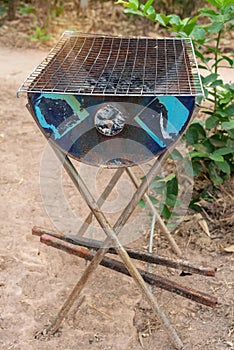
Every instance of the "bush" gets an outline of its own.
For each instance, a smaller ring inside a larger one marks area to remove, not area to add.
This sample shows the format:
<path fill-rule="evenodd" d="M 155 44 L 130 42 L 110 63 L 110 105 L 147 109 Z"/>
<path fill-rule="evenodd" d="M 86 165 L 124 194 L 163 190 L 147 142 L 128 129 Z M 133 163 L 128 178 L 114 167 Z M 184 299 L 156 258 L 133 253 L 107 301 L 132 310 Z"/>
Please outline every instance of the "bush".
<path fill-rule="evenodd" d="M 195 52 L 200 61 L 199 68 L 206 69 L 207 75 L 201 77 L 206 98 L 210 106 L 200 100 L 203 115 L 205 116 L 204 121 L 198 120 L 193 121 L 184 136 L 185 141 L 190 150 L 189 154 L 191 158 L 193 169 L 193 175 L 198 176 L 204 173 L 215 188 L 229 178 L 234 169 L 234 122 L 233 118 L 234 114 L 234 84 L 225 84 L 220 76 L 219 71 L 224 61 L 227 62 L 230 68 L 234 68 L 234 60 L 230 57 L 223 53 L 221 43 L 223 35 L 231 31 L 234 25 L 234 9 L 233 0 L 205 0 L 213 8 L 201 8 L 196 16 L 182 19 L 176 14 L 166 15 L 162 13 L 157 13 L 153 5 L 154 0 L 148 0 L 145 4 L 141 4 L 138 0 L 131 0 L 127 1 L 119 0 L 115 4 L 122 4 L 125 8 L 124 12 L 147 18 L 171 31 L 178 37 L 191 37 L 195 48 Z M 211 43 L 215 38 L 215 48 Z M 167 196 L 171 195 L 170 191 L 167 191 Z"/>

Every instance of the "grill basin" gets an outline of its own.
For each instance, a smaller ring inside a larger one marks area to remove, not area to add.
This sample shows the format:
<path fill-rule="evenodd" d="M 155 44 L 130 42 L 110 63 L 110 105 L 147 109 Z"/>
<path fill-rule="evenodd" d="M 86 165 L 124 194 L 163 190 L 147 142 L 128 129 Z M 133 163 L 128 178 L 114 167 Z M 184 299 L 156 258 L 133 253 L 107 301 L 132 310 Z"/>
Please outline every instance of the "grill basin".
<path fill-rule="evenodd" d="M 174 142 L 184 130 L 191 118 L 195 103 L 195 98 L 203 93 L 191 42 L 189 39 L 178 39 L 174 38 L 162 39 L 131 37 L 121 37 L 91 34 L 84 34 L 66 31 L 62 36 L 55 48 L 51 50 L 46 59 L 37 67 L 20 87 L 19 92 L 26 92 L 28 96 L 29 106 L 33 116 L 44 134 L 55 142 L 64 152 L 68 152 L 71 156 L 88 164 L 116 167 L 133 165 L 149 160 Z"/>

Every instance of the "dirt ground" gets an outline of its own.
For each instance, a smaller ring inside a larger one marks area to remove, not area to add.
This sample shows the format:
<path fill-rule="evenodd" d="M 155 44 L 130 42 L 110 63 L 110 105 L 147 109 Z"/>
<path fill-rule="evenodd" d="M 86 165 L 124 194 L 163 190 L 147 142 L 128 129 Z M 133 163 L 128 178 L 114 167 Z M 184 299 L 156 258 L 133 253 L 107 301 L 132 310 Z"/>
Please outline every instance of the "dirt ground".
<path fill-rule="evenodd" d="M 161 326 L 155 318 L 150 308 L 143 299 L 137 287 L 130 278 L 100 267 L 83 291 L 84 298 L 79 308 L 80 298 L 57 333 L 51 337 L 36 337 L 53 319 L 84 269 L 84 262 L 80 259 L 41 244 L 37 237 L 31 235 L 31 229 L 35 225 L 53 229 L 56 223 L 49 218 L 52 209 L 59 214 L 62 222 L 66 221 L 66 213 L 60 211 L 61 207 L 48 208 L 44 202 L 40 192 L 40 184 L 42 177 L 41 161 L 46 148 L 46 143 L 25 107 L 26 100 L 23 96 L 17 100 L 16 93 L 18 88 L 27 75 L 47 53 L 37 49 L 5 47 L 1 43 L 0 48 L 0 143 L 1 157 L 0 180 L 1 197 L 0 206 L 0 346 L 0 350 L 85 350 L 90 349 L 99 350 L 172 350 L 173 348 Z M 183 224 L 175 231 L 174 236 L 185 258 L 197 263 L 202 263 L 217 267 L 216 277 L 205 277 L 197 275 L 180 276 L 181 271 L 160 267 L 153 267 L 153 271 L 184 285 L 206 292 L 218 298 L 218 305 L 213 309 L 154 287 L 153 293 L 179 334 L 185 345 L 184 350 L 234 350 L 234 254 L 225 252 L 224 248 L 233 245 L 233 181 L 229 180 L 224 186 L 212 203 L 205 204 L 203 215 L 209 227 L 210 236 L 207 235 L 199 224 L 194 213 L 188 213 Z M 140 238 L 133 243 L 134 247 L 146 248 L 151 223 L 148 213 L 138 208 L 130 227 L 133 232 L 139 231 Z M 68 196 L 75 216 L 85 217 L 89 210 L 63 174 L 64 193 Z M 154 247 L 155 252 L 169 256 L 175 257 L 162 234 L 155 228 Z M 119 198 L 114 191 L 113 198 L 125 200 L 129 193 L 123 183 L 122 194 Z M 84 170 L 84 176 L 88 179 L 91 169 L 87 166 Z M 48 181 L 48 192 L 51 185 Z"/>

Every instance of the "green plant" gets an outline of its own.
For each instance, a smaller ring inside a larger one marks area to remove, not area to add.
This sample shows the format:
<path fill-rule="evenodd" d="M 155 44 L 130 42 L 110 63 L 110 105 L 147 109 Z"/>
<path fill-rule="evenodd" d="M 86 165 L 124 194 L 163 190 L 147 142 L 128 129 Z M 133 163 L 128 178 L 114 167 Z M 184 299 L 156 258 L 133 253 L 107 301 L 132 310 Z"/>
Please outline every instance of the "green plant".
<path fill-rule="evenodd" d="M 39 41 L 45 41 L 50 39 L 51 38 L 51 34 L 47 34 L 47 29 L 45 28 L 36 27 L 35 29 L 35 33 L 34 33 L 30 35 L 29 34 L 29 38 L 32 40 Z"/>
<path fill-rule="evenodd" d="M 156 177 L 150 187 L 151 196 L 150 194 L 149 197 L 152 202 L 165 220 L 167 223 L 171 218 L 172 216 L 176 216 L 177 214 L 173 208 L 180 206 L 180 200 L 176 197 L 178 197 L 178 179 L 175 173 L 173 172 L 166 177 L 158 176 Z M 143 208 L 147 207 L 143 199 L 138 204 Z M 173 225 L 172 223 L 169 224 Z"/>
<path fill-rule="evenodd" d="M 219 71 L 224 61 L 228 64 L 230 68 L 234 68 L 234 62 L 233 58 L 222 52 L 222 35 L 232 30 L 234 26 L 234 9 L 233 0 L 206 0 L 206 2 L 212 5 L 212 8 L 201 8 L 196 16 L 182 19 L 176 14 L 166 15 L 162 13 L 157 13 L 153 5 L 154 0 L 149 0 L 143 4 L 136 0 L 130 0 L 128 1 L 120 0 L 115 3 L 124 5 L 124 12 L 147 18 L 158 23 L 175 34 L 180 37 L 188 37 L 192 38 L 196 54 L 200 61 L 199 68 L 206 70 L 206 75 L 202 77 L 202 81 L 206 99 L 208 103 L 202 104 L 202 112 L 205 120 L 195 120 L 190 126 L 185 134 L 184 139 L 189 149 L 189 153 L 192 163 L 192 168 L 188 167 L 189 175 L 193 175 L 197 176 L 202 173 L 212 182 L 213 186 L 219 186 L 223 181 L 229 177 L 234 168 L 234 122 L 233 118 L 234 114 L 234 84 L 225 84 L 220 76 Z M 170 191 L 167 192 L 165 203 L 170 196 Z M 173 207 L 168 207 L 171 212 Z M 215 39 L 215 46 L 213 43 Z"/>
<path fill-rule="evenodd" d="M 179 222 L 181 217 L 185 214 L 187 208 L 190 204 L 191 192 L 193 185 L 193 179 L 187 174 L 191 175 L 192 171 L 192 164 L 189 156 L 185 154 L 185 148 L 183 147 L 183 154 L 177 149 L 173 150 L 170 155 L 170 166 L 167 164 L 166 168 L 162 167 L 160 175 L 156 176 L 149 188 L 150 193 L 148 196 L 158 212 L 163 218 L 166 224 L 169 229 L 175 229 Z M 147 206 L 145 202 L 142 198 L 139 204 L 143 209 Z M 184 197 L 182 193 L 186 195 Z"/>
<path fill-rule="evenodd" d="M 204 0 L 193 1 L 189 0 L 159 0 L 155 3 L 155 7 L 157 11 L 159 10 L 164 13 L 166 14 L 170 13 L 174 13 L 180 16 L 185 17 L 192 14 L 197 11 L 197 10 L 204 2 Z"/>
<path fill-rule="evenodd" d="M 54 19 L 60 16 L 64 11 L 63 5 L 63 1 L 59 0 L 55 0 L 51 2 L 50 7 L 50 15 L 52 19 Z"/>
<path fill-rule="evenodd" d="M 216 98 L 216 110 L 204 110 L 204 112 L 210 116 L 205 121 L 195 120 L 190 126 L 185 134 L 184 138 L 188 146 L 192 146 L 193 149 L 189 152 L 192 162 L 194 175 L 197 176 L 202 172 L 211 180 L 214 186 L 218 186 L 223 183 L 223 181 L 229 177 L 234 168 L 234 161 L 233 157 L 234 149 L 234 122 L 233 118 L 234 114 L 234 104 L 229 102 L 234 99 L 234 87 L 229 84 L 223 85 L 223 90 L 219 85 L 219 89 L 213 93 L 213 97 Z"/>
<path fill-rule="evenodd" d="M 21 7 L 18 12 L 21 14 L 31 14 L 31 13 L 35 14 L 36 12 L 36 11 L 35 7 L 30 6 L 30 5 L 25 3 L 21 3 Z"/>
<path fill-rule="evenodd" d="M 1 18 L 8 12 L 8 8 L 7 7 L 4 3 L 0 5 L 0 18 Z"/>

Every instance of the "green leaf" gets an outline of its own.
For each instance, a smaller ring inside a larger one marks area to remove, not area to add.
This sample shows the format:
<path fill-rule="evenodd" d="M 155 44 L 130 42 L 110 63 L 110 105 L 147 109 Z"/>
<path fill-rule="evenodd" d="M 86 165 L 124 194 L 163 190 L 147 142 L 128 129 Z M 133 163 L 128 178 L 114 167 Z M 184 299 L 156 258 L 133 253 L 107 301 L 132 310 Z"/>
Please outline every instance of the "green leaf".
<path fill-rule="evenodd" d="M 36 27 L 35 29 L 36 33 L 38 36 L 43 35 L 42 31 L 40 27 Z"/>
<path fill-rule="evenodd" d="M 225 60 L 231 65 L 229 66 L 233 68 L 234 66 L 234 59 L 231 58 L 225 55 L 223 55 L 218 61 L 217 59 L 217 63 L 222 62 L 220 61 Z"/>
<path fill-rule="evenodd" d="M 171 193 L 167 195 L 166 198 L 166 204 L 170 207 L 174 208 L 175 205 L 177 200 L 177 195 L 176 195 L 172 193 Z"/>
<path fill-rule="evenodd" d="M 192 146 L 195 148 L 195 150 L 204 154 L 205 154 L 209 155 L 208 154 L 213 152 L 214 150 L 214 148 L 211 142 L 207 139 L 208 140 L 205 140 L 201 143 L 197 143 Z"/>
<path fill-rule="evenodd" d="M 230 174 L 231 171 L 229 163 L 225 160 L 222 162 L 220 162 L 216 161 L 215 163 L 218 168 L 223 172 L 227 174 Z"/>
<path fill-rule="evenodd" d="M 232 121 L 224 122 L 222 123 L 221 126 L 224 130 L 230 130 L 234 129 L 234 120 L 230 120 Z"/>
<path fill-rule="evenodd" d="M 204 128 L 203 127 L 200 122 L 193 122 L 188 129 L 185 134 L 185 138 L 187 142 L 188 145 L 192 145 L 197 144 L 199 140 L 203 140 L 206 136 L 206 132 Z"/>
<path fill-rule="evenodd" d="M 166 185 L 164 183 L 165 186 L 152 189 L 158 194 L 161 195 L 163 195 L 164 197 L 165 193 Z"/>
<path fill-rule="evenodd" d="M 130 0 L 127 2 L 128 1 L 119 0 L 114 3 L 116 4 L 120 4 L 127 8 L 134 10 L 138 10 L 139 4 L 138 0 Z M 125 9 L 124 13 L 126 11 Z"/>
<path fill-rule="evenodd" d="M 144 209 L 145 207 L 146 209 L 146 205 L 143 199 L 141 199 L 138 203 L 139 206 Z"/>
<path fill-rule="evenodd" d="M 197 151 L 192 151 L 188 153 L 191 155 L 189 156 L 193 159 L 194 158 L 207 158 L 207 153 L 205 153 Z"/>
<path fill-rule="evenodd" d="M 225 98 L 221 98 L 218 102 L 219 102 L 219 105 L 225 105 L 229 103 L 230 101 L 230 96 L 229 96 Z"/>
<path fill-rule="evenodd" d="M 147 11 L 147 18 L 151 19 L 151 20 L 155 21 L 156 17 L 156 13 L 154 8 L 153 8 L 151 5 Z"/>
<path fill-rule="evenodd" d="M 220 49 L 216 50 L 218 49 L 215 47 L 208 46 L 206 47 L 207 51 L 208 51 L 212 53 L 214 53 L 218 51 L 218 53 L 221 53 Z"/>
<path fill-rule="evenodd" d="M 226 7 L 230 5 L 233 5 L 233 0 L 223 0 L 222 3 L 224 7 Z"/>
<path fill-rule="evenodd" d="M 177 199 L 174 205 L 174 207 L 178 207 L 181 206 L 182 200 L 181 199 L 177 197 Z M 174 215 L 173 213 L 176 213 L 174 212 L 171 214 Z"/>
<path fill-rule="evenodd" d="M 176 229 L 177 225 L 177 224 L 169 222 L 165 224 L 167 225 L 166 226 L 170 231 L 174 231 Z"/>
<path fill-rule="evenodd" d="M 137 10 L 139 6 L 139 1 L 137 0 L 129 0 L 129 4 L 131 5 L 133 9 Z"/>
<path fill-rule="evenodd" d="M 204 63 L 205 61 L 206 60 L 204 55 L 198 50 L 195 49 L 195 55 L 200 58 Z"/>
<path fill-rule="evenodd" d="M 125 8 L 124 13 L 134 14 L 135 15 L 142 16 L 143 17 L 144 16 L 142 12 L 138 10 L 130 8 L 127 9 L 126 10 Z"/>
<path fill-rule="evenodd" d="M 213 128 L 217 127 L 219 124 L 219 118 L 215 116 L 212 115 L 206 119 L 205 124 L 207 129 L 210 130 Z"/>
<path fill-rule="evenodd" d="M 209 138 L 209 139 L 213 146 L 218 147 L 225 147 L 227 142 L 227 137 L 224 137 L 224 135 L 222 135 L 215 133 L 217 134 L 215 134 Z"/>
<path fill-rule="evenodd" d="M 234 117 L 234 104 L 232 104 L 228 106 L 225 110 L 225 111 L 229 117 Z"/>
<path fill-rule="evenodd" d="M 214 151 L 213 154 L 214 156 L 214 154 L 217 155 L 215 154 L 222 155 L 226 155 L 232 153 L 234 153 L 234 149 L 232 149 L 228 147 L 223 147 L 221 148 L 220 148 Z"/>
<path fill-rule="evenodd" d="M 192 164 L 193 168 L 193 172 L 194 176 L 198 176 L 201 168 L 202 167 L 199 161 L 195 161 L 193 160 Z"/>
<path fill-rule="evenodd" d="M 214 186 L 218 186 L 224 182 L 224 180 L 219 174 L 217 171 L 217 168 L 215 168 L 214 163 L 209 163 L 211 164 L 208 164 L 209 175 L 212 182 Z"/>
<path fill-rule="evenodd" d="M 219 9 L 223 6 L 222 5 L 220 1 L 214 0 L 206 0 L 207 2 L 213 5 Z"/>
<path fill-rule="evenodd" d="M 212 83 L 218 79 L 216 78 L 220 75 L 216 73 L 212 73 L 207 76 L 205 77 L 202 77 L 202 81 L 204 85 L 209 85 L 207 84 Z"/>
<path fill-rule="evenodd" d="M 167 182 L 167 194 L 174 194 L 176 197 L 178 194 L 178 180 L 176 176 L 174 176 L 171 180 Z"/>
<path fill-rule="evenodd" d="M 181 25 L 182 23 L 181 18 L 177 15 L 174 14 L 167 16 L 169 20 L 170 24 Z"/>
<path fill-rule="evenodd" d="M 208 153 L 209 155 L 210 150 L 207 146 L 206 148 L 206 145 L 199 143 L 198 144 L 194 144 L 193 146 L 195 149 L 197 151 L 207 155 Z"/>
<path fill-rule="evenodd" d="M 128 2 L 127 1 L 119 0 L 114 2 L 116 3 L 114 4 L 119 5 L 128 5 Z"/>
<path fill-rule="evenodd" d="M 196 49 L 195 50 L 195 55 L 202 60 L 202 62 L 208 63 L 209 61 L 210 60 L 206 58 L 202 53 L 202 52 Z M 206 33 L 205 34 L 206 36 Z"/>
<path fill-rule="evenodd" d="M 185 25 L 184 24 L 183 30 L 188 36 L 192 33 L 194 29 L 197 25 L 196 22 L 198 18 L 198 16 L 193 17 L 191 20 L 190 17 Z"/>
<path fill-rule="evenodd" d="M 221 22 L 215 22 L 213 23 L 207 27 L 208 32 L 212 34 L 215 33 L 219 32 L 223 27 L 224 29 L 224 24 Z"/>
<path fill-rule="evenodd" d="M 201 69 L 209 70 L 208 69 L 208 67 L 204 65 L 198 64 L 198 68 Z"/>
<path fill-rule="evenodd" d="M 205 8 L 201 8 L 200 10 L 199 8 L 199 12 L 203 14 L 205 16 L 214 16 L 218 15 L 218 12 L 214 11 L 215 10 Z"/>
<path fill-rule="evenodd" d="M 151 195 L 147 196 L 149 197 L 151 201 L 154 205 L 159 203 L 159 200 L 153 196 Z"/>
<path fill-rule="evenodd" d="M 203 89 L 205 97 L 208 98 L 209 94 L 208 88 L 207 90 L 203 84 Z"/>
<path fill-rule="evenodd" d="M 173 173 L 171 174 L 166 177 L 162 177 L 160 178 L 158 177 L 155 181 L 159 183 L 163 183 L 162 182 L 166 184 L 167 182 L 172 180 L 172 179 L 176 177 L 177 176 Z"/>
<path fill-rule="evenodd" d="M 166 184 L 163 178 L 161 181 L 157 179 L 158 180 L 154 180 L 151 185 L 150 188 L 156 190 L 160 188 L 165 188 L 166 186 Z"/>
<path fill-rule="evenodd" d="M 206 140 L 203 140 L 202 144 L 204 148 L 206 151 L 206 153 L 213 153 L 215 149 L 214 148 L 212 144 L 209 139 L 204 139 Z"/>
<path fill-rule="evenodd" d="M 225 111 L 220 109 L 217 109 L 215 113 L 218 117 L 221 117 L 226 119 L 227 117 L 227 115 Z"/>
<path fill-rule="evenodd" d="M 222 86 L 223 85 L 223 81 L 220 79 L 219 79 L 215 81 L 208 86 L 212 88 L 219 86 Z"/>
<path fill-rule="evenodd" d="M 191 161 L 187 160 L 186 160 L 184 164 L 184 168 L 188 176 L 189 176 L 193 177 L 194 175 L 193 167 Z"/>
<path fill-rule="evenodd" d="M 226 146 L 227 144 L 227 148 L 231 149 L 233 153 L 234 151 L 234 140 L 231 140 L 230 137 L 227 141 Z"/>
<path fill-rule="evenodd" d="M 224 160 L 223 156 L 218 154 L 212 154 L 208 156 L 210 157 L 209 158 L 214 161 L 217 162 L 223 162 Z"/>
<path fill-rule="evenodd" d="M 36 9 L 33 7 L 29 6 L 25 4 L 23 5 L 25 6 L 18 11 L 20 14 L 27 14 L 36 13 Z"/>
<path fill-rule="evenodd" d="M 154 1 L 155 0 L 149 0 L 145 3 L 144 8 L 143 10 L 144 12 L 146 14 L 148 10 Z"/>
<path fill-rule="evenodd" d="M 176 149 L 174 149 L 170 156 L 170 159 L 177 160 L 183 160 L 183 155 Z"/>
<path fill-rule="evenodd" d="M 180 18 L 181 23 L 185 26 L 189 23 L 190 18 L 188 17 L 185 18 L 181 20 Z M 180 23 L 179 22 L 179 24 L 180 24 Z"/>
<path fill-rule="evenodd" d="M 230 138 L 233 139 L 234 139 L 234 129 L 230 130 L 227 131 Z"/>
<path fill-rule="evenodd" d="M 200 199 L 201 198 L 194 198 L 196 199 L 192 199 L 189 205 L 189 208 L 199 212 L 203 209 L 202 208 L 199 203 Z"/>
<path fill-rule="evenodd" d="M 166 183 L 171 181 L 175 179 L 176 177 L 177 176 L 173 173 L 164 178 L 164 180 Z"/>
<path fill-rule="evenodd" d="M 163 208 L 161 214 L 164 218 L 168 220 L 171 216 L 171 212 L 167 205 L 163 205 Z"/>
<path fill-rule="evenodd" d="M 192 125 L 191 125 L 186 132 L 185 137 L 188 144 L 188 145 L 192 145 L 196 143 L 197 143 L 197 142 L 199 138 L 199 134 L 196 128 L 192 128 Z"/>
<path fill-rule="evenodd" d="M 166 24 L 168 24 L 170 20 L 166 15 L 162 14 L 157 14 L 155 20 L 161 24 L 161 25 L 166 26 L 168 25 Z"/>

